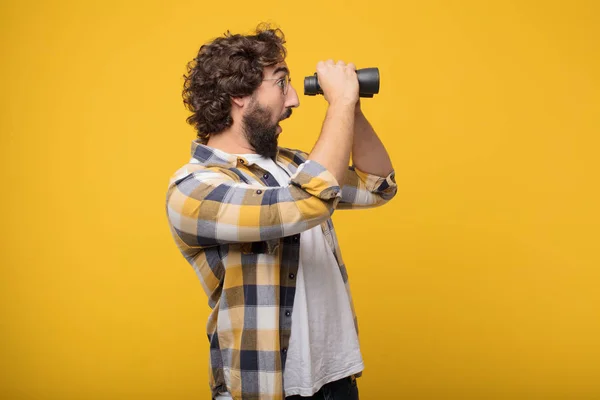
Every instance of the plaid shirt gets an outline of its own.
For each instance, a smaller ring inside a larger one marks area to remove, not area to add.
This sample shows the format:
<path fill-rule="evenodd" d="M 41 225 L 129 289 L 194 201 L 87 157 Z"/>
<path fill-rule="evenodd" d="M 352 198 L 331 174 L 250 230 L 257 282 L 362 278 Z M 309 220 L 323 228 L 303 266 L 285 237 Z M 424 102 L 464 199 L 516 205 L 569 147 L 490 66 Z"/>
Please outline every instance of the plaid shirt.
<path fill-rule="evenodd" d="M 219 153 L 194 140 L 191 160 L 171 177 L 166 200 L 166 209 L 172 234 L 180 251 L 194 269 L 202 284 L 212 310 L 208 319 L 207 332 L 210 345 L 209 379 L 213 397 L 219 392 L 228 391 L 234 399 L 284 399 L 283 372 L 291 331 L 291 320 L 299 262 L 301 233 L 320 224 L 327 243 L 335 256 L 347 291 L 357 331 L 358 327 L 345 268 L 331 218 L 334 209 L 361 209 L 383 205 L 395 195 L 397 190 L 393 172 L 384 178 L 365 173 L 349 166 L 342 189 L 332 174 L 317 162 L 308 159 L 308 153 L 279 146 L 275 162 L 292 176 L 289 186 L 281 186 L 268 171 L 240 156 Z"/>

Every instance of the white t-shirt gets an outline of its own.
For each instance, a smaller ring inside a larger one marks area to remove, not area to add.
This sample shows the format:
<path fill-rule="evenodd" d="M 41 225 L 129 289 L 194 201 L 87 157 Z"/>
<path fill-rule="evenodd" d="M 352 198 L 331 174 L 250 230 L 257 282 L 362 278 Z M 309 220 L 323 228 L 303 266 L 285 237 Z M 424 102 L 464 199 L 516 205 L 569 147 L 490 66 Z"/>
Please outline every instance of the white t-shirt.
<path fill-rule="evenodd" d="M 326 384 L 362 371 L 364 367 L 349 300 L 337 262 L 331 249 L 325 240 L 320 226 L 319 225 L 301 233 L 299 267 L 298 271 L 292 316 L 292 327 L 284 374 L 284 390 L 286 396 L 298 395 L 311 396 Z M 256 154 L 237 154 L 269 171 L 281 186 L 289 186 L 290 174 L 272 160 Z M 232 398 L 225 393 L 218 396 L 217 400 Z"/>

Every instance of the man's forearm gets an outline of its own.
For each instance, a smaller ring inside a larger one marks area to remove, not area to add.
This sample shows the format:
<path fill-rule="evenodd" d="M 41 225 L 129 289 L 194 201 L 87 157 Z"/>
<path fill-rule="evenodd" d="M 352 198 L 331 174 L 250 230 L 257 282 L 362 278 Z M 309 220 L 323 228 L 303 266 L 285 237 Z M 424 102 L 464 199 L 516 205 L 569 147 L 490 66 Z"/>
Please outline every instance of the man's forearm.
<path fill-rule="evenodd" d="M 355 112 L 354 125 L 354 138 L 352 150 L 352 156 L 353 164 L 360 170 L 373 175 L 384 177 L 393 171 L 393 167 L 389 156 L 383 144 L 366 118 L 360 109 Z"/>
<path fill-rule="evenodd" d="M 313 160 L 318 162 L 331 172 L 341 186 L 348 167 L 352 147 L 354 127 L 353 105 L 345 106 L 330 105 L 327 110 L 321 133 L 318 140 L 310 154 L 308 159 Z"/>

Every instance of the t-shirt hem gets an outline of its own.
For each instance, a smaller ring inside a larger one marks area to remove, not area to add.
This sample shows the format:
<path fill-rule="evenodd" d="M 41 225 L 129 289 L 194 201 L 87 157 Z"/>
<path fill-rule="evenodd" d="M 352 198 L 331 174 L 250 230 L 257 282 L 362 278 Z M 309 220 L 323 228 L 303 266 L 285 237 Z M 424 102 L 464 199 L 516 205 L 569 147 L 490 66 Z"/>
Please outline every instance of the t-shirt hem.
<path fill-rule="evenodd" d="M 299 395 L 305 397 L 313 396 L 317 392 L 325 385 L 332 382 L 363 371 L 364 367 L 364 362 L 359 363 L 341 372 L 329 375 L 321 379 L 314 384 L 312 388 L 298 387 L 285 388 L 285 397 L 290 396 Z"/>

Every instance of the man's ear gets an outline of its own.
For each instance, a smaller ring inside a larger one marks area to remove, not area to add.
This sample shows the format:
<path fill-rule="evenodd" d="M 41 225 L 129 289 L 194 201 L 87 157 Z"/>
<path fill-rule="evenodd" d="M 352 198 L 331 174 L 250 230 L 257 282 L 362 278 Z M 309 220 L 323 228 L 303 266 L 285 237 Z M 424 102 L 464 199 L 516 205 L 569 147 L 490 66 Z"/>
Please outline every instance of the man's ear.
<path fill-rule="evenodd" d="M 242 109 L 247 101 L 248 97 L 232 97 L 232 103 L 236 105 Z"/>

